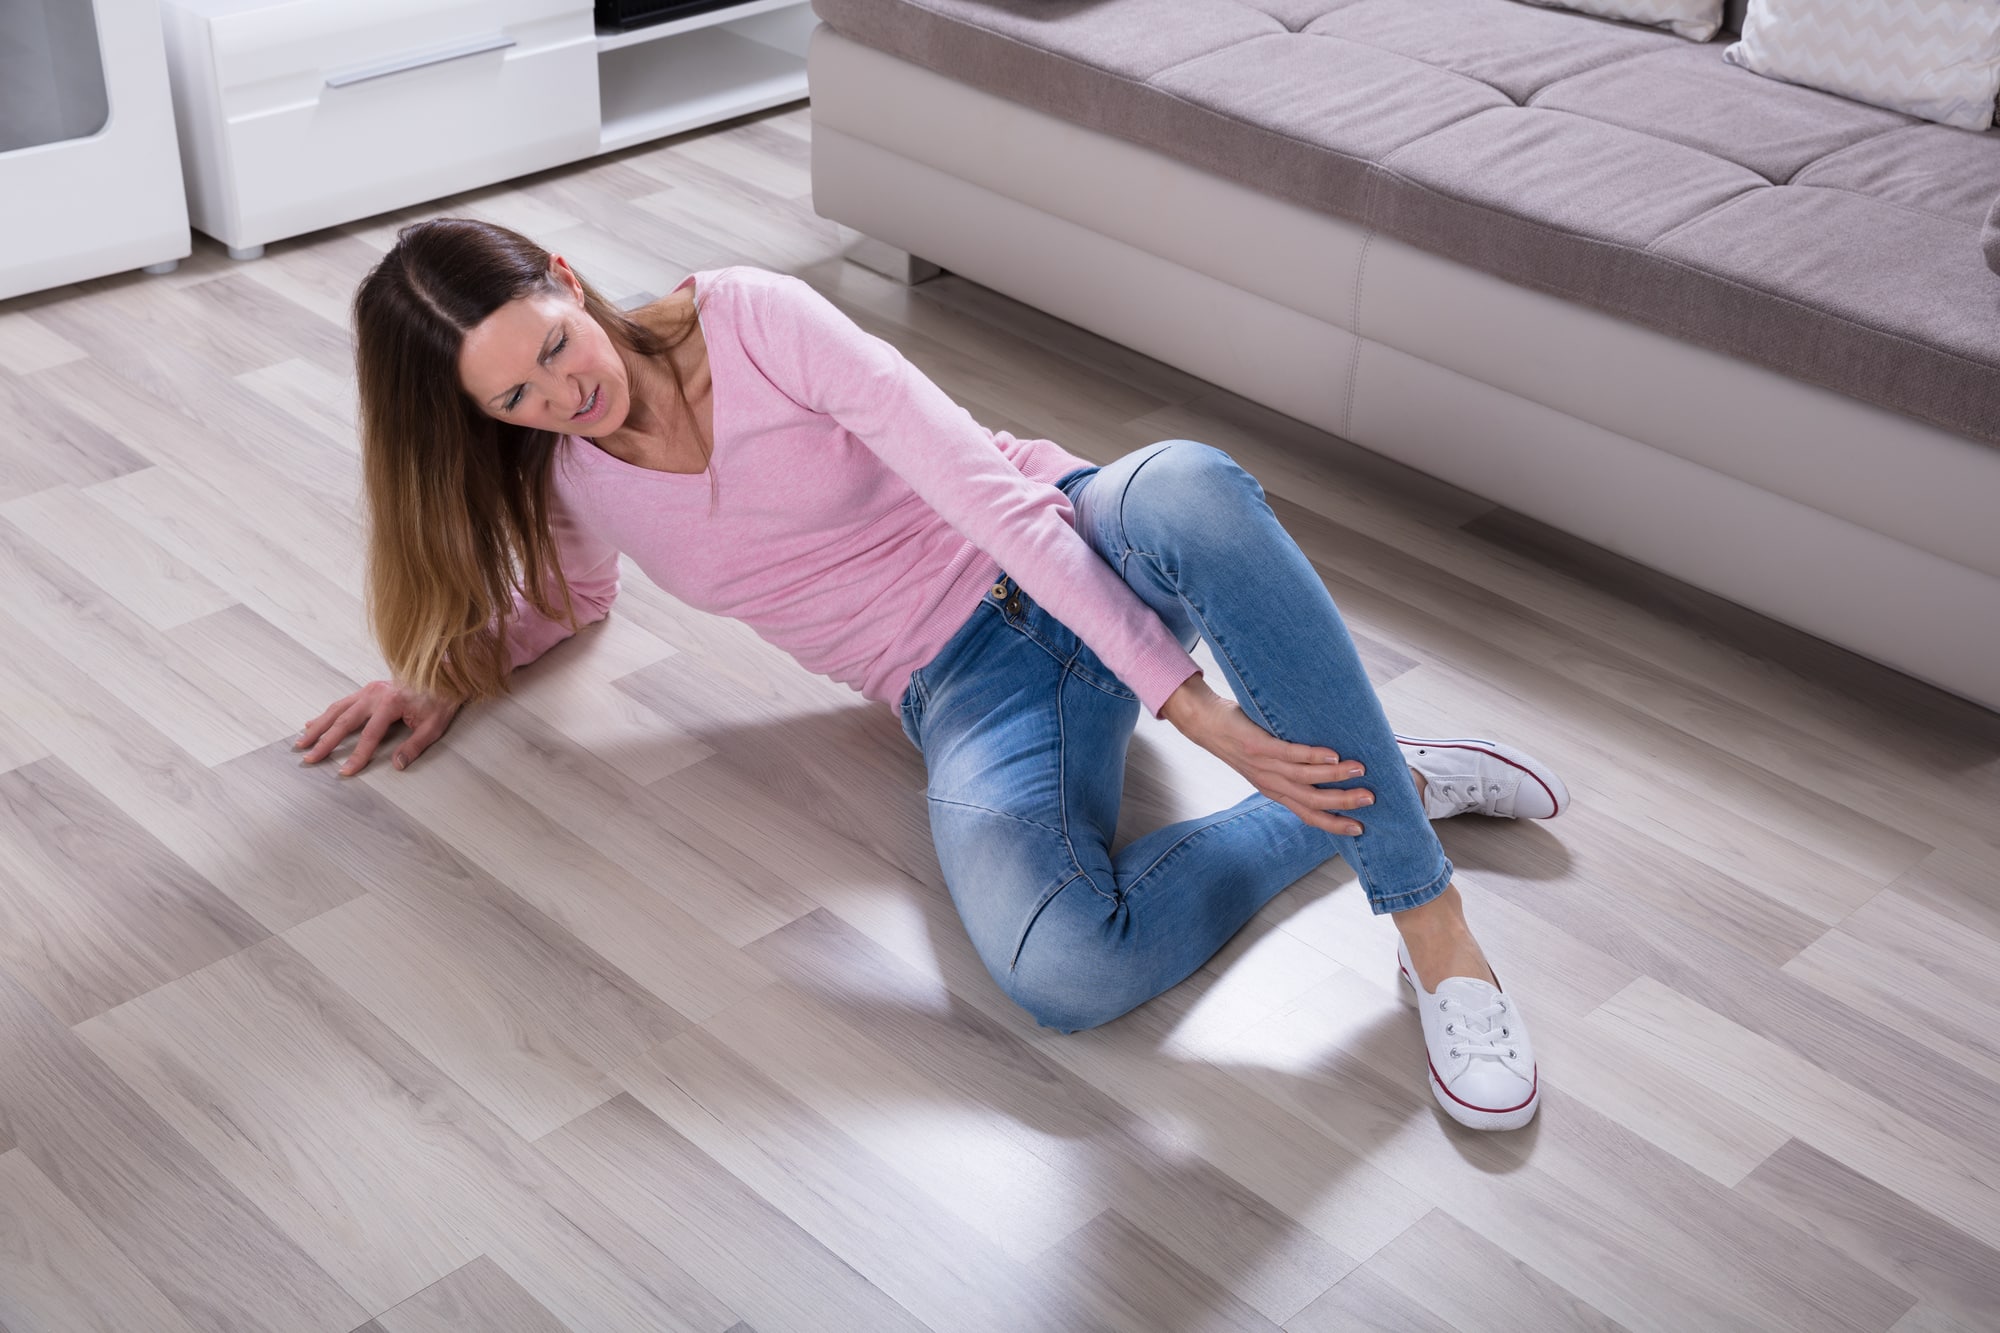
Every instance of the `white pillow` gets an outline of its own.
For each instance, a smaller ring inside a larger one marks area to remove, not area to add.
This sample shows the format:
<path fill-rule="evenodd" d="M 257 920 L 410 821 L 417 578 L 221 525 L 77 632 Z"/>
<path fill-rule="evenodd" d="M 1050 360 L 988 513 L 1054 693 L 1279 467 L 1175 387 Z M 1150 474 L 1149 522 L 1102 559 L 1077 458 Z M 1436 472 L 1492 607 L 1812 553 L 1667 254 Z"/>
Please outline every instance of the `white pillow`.
<path fill-rule="evenodd" d="M 1678 35 L 1696 41 L 1707 42 L 1721 28 L 1724 12 L 1724 0 L 1526 0 L 1527 3 L 1666 28 Z"/>
<path fill-rule="evenodd" d="M 1981 131 L 1994 125 L 1996 96 L 2000 96 L 2000 3 L 1995 0 L 1750 0 L 1741 39 L 1724 50 L 1726 59 L 1756 73 L 1961 128 Z"/>

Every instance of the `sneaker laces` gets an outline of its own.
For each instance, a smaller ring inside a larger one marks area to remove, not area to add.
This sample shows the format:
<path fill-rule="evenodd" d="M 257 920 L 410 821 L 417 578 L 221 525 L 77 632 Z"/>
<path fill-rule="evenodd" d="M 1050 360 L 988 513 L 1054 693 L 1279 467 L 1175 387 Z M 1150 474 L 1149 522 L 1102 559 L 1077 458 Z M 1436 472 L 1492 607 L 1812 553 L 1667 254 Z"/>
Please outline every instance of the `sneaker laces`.
<path fill-rule="evenodd" d="M 1427 778 L 1427 792 L 1436 792 L 1435 800 L 1427 800 L 1427 804 L 1435 807 L 1433 818 L 1446 817 L 1471 810 L 1482 809 L 1498 801 L 1503 794 L 1503 787 L 1498 783 L 1483 783 L 1477 775 L 1467 774 L 1448 778 Z"/>
<path fill-rule="evenodd" d="M 1448 1016 L 1445 1033 L 1455 1039 L 1448 1052 L 1454 1059 L 1463 1056 L 1487 1056 L 1499 1059 L 1517 1057 L 1518 1047 L 1514 1044 L 1509 1003 L 1504 996 L 1497 996 L 1493 1002 L 1476 1010 L 1450 997 L 1439 997 L 1439 1012 Z M 1458 1017 L 1451 1018 L 1455 1009 Z"/>

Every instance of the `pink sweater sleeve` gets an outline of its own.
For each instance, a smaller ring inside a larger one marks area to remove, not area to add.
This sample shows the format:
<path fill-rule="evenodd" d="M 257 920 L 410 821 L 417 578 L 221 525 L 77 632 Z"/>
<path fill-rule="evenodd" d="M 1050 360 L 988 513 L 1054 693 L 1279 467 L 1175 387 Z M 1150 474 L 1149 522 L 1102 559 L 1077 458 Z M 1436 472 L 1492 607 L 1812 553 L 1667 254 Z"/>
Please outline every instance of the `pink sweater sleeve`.
<path fill-rule="evenodd" d="M 551 487 L 550 524 L 560 566 L 571 591 L 572 604 L 579 626 L 603 619 L 619 591 L 619 551 L 584 528 L 562 499 L 559 487 Z M 573 634 L 565 622 L 542 615 L 517 588 L 506 635 L 511 667 L 520 668 Z M 547 591 L 554 597 L 557 590 L 551 586 Z"/>
<path fill-rule="evenodd" d="M 1071 504 L 1061 490 L 1023 476 L 970 415 L 887 342 L 865 332 L 803 280 L 747 267 L 730 272 L 741 293 L 744 348 L 770 382 L 805 407 L 831 416 L 906 480 L 912 489 L 964 537 L 997 561 L 1034 599 L 1083 639 L 1156 717 L 1176 688 L 1201 670 L 1162 621 L 1071 526 Z"/>

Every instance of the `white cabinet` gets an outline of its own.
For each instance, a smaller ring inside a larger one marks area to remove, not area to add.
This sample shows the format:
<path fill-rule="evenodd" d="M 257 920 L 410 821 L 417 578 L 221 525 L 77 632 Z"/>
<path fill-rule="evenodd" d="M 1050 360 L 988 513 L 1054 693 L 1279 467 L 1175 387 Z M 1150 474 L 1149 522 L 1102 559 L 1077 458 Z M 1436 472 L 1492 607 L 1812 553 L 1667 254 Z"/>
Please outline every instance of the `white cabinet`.
<path fill-rule="evenodd" d="M 0 298 L 139 267 L 168 269 L 191 248 L 156 0 L 0 0 Z"/>
<path fill-rule="evenodd" d="M 598 151 L 597 38 L 587 0 L 169 0 L 163 7 L 192 224 L 242 255 L 264 243 L 560 164 Z"/>
<path fill-rule="evenodd" d="M 801 98 L 806 95 L 805 52 L 814 22 L 808 0 L 756 0 L 628 33 L 596 33 L 590 0 L 164 0 L 168 51 L 192 223 L 243 258 L 274 240 L 451 194 Z"/>

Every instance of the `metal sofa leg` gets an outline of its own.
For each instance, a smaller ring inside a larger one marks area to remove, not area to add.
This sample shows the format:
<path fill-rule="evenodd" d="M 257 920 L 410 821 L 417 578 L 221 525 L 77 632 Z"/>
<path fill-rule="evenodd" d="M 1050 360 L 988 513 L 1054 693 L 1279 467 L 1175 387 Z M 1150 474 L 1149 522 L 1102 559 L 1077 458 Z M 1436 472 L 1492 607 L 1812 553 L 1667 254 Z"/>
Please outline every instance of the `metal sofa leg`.
<path fill-rule="evenodd" d="M 847 248 L 845 257 L 868 269 L 906 285 L 915 285 L 939 276 L 944 270 L 935 264 L 861 233 Z"/>

